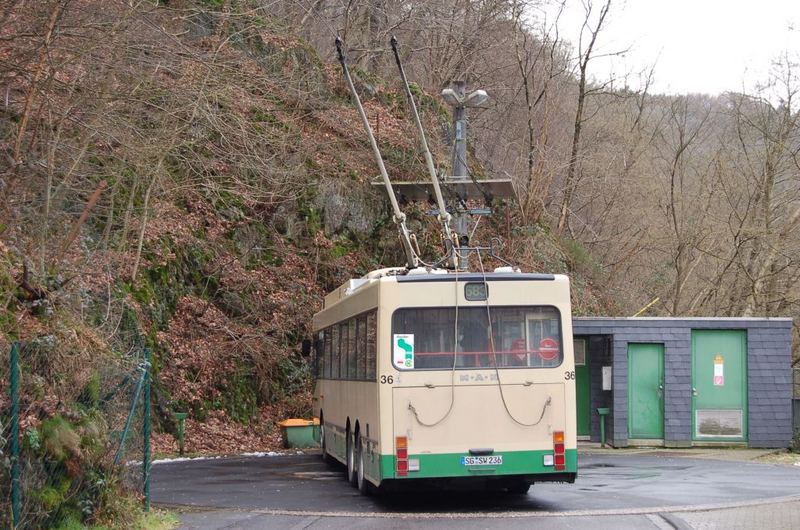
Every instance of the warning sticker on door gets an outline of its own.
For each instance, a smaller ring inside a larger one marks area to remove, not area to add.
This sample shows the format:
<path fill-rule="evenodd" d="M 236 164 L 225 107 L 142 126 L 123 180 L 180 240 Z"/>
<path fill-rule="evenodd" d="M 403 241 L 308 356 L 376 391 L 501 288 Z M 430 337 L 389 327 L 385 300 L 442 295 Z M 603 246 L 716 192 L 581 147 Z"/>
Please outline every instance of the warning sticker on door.
<path fill-rule="evenodd" d="M 714 359 L 714 373 L 713 382 L 714 386 L 724 386 L 724 360 L 721 354 L 717 354 Z"/>
<path fill-rule="evenodd" d="M 414 369 L 414 334 L 393 334 L 393 361 L 395 367 L 403 369 Z"/>

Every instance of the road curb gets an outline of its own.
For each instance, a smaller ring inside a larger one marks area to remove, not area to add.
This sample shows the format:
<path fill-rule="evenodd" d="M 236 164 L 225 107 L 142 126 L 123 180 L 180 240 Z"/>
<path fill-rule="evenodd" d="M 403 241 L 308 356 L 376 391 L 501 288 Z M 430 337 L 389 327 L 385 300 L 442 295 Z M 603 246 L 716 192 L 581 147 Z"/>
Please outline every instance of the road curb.
<path fill-rule="evenodd" d="M 424 512 L 367 512 L 345 511 L 294 510 L 259 508 L 251 509 L 211 506 L 168 504 L 158 504 L 163 508 L 192 511 L 226 511 L 281 516 L 351 517 L 362 518 L 424 519 L 472 519 L 527 518 L 549 517 L 558 518 L 577 517 L 643 515 L 711 511 L 747 507 L 751 507 L 800 501 L 800 494 L 764 499 L 757 499 L 728 503 L 631 508 L 600 510 L 552 511 L 540 511 L 532 512 L 510 511 L 481 513 L 445 512 L 436 513 Z"/>

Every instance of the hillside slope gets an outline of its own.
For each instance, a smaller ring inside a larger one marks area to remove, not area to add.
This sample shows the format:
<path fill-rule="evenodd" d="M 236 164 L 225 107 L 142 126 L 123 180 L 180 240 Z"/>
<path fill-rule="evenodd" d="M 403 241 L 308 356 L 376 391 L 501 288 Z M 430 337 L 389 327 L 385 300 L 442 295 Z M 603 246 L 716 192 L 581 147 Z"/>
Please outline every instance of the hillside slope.
<path fill-rule="evenodd" d="M 134 373 L 144 347 L 154 352 L 155 452 L 176 451 L 174 412 L 187 412 L 187 450 L 196 454 L 276 449 L 279 443 L 275 421 L 310 413 L 310 373 L 298 347 L 325 292 L 374 268 L 402 263 L 383 189 L 370 185 L 376 172 L 366 139 L 335 64 L 325 64 L 310 47 L 274 19 L 214 10 L 214 3 L 171 2 L 168 6 L 86 2 L 27 2 L 27 8 L 4 13 L 2 37 L 9 45 L 0 50 L 7 104 L 0 110 L 0 140 L 3 208 L 0 214 L 0 411 L 8 407 L 8 354 L 12 339 L 23 342 L 22 384 L 24 456 L 33 470 L 27 483 L 31 526 L 48 525 L 69 517 L 95 522 L 117 518 L 123 508 L 111 501 L 119 484 L 112 461 L 130 397 L 116 389 Z M 573 273 L 577 312 L 613 311 L 613 302 L 596 294 L 592 259 L 578 244 L 565 244 L 544 225 L 516 229 L 512 210 L 499 203 L 495 216 L 481 223 L 478 239 L 499 233 L 506 241 L 506 255 L 527 270 Z M 356 68 L 357 81 L 392 177 L 402 180 L 421 179 L 425 174 L 401 92 Z M 433 256 L 438 248 L 434 220 L 413 204 L 407 211 L 424 251 Z M 422 109 L 429 128 L 435 132 L 448 115 L 435 97 L 421 95 Z M 433 135 L 439 161 L 447 159 L 443 136 Z M 7 463 L 2 463 L 2 493 L 7 496 Z M 105 477 L 102 489 L 90 485 L 97 476 Z"/>

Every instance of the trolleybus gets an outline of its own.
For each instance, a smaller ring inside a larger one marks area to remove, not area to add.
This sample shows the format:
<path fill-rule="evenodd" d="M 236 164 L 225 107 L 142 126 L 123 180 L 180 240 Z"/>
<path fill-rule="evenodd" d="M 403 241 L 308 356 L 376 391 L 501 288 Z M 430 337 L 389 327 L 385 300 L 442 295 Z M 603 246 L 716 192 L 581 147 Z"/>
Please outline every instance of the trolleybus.
<path fill-rule="evenodd" d="M 324 308 L 314 316 L 315 372 L 314 411 L 320 422 L 320 440 L 323 458 L 345 463 L 347 479 L 362 492 L 423 480 L 452 484 L 465 482 L 522 494 L 535 482 L 574 482 L 577 470 L 575 381 L 568 277 L 560 275 L 522 273 L 508 266 L 485 273 L 437 269 L 383 269 L 346 283 L 325 298 Z"/>

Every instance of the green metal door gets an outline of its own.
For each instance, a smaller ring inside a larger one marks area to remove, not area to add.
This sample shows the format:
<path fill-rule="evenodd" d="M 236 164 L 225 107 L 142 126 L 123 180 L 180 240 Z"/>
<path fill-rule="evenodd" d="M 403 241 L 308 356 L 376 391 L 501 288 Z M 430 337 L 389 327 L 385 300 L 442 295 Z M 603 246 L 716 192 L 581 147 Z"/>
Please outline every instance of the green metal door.
<path fill-rule="evenodd" d="M 628 422 L 629 438 L 638 439 L 663 439 L 664 428 L 663 413 L 663 398 L 664 348 L 662 344 L 645 344 L 629 343 L 628 348 Z"/>
<path fill-rule="evenodd" d="M 583 436 L 587 437 L 591 435 L 591 410 L 589 358 L 586 339 L 574 339 L 575 365 L 576 393 L 577 419 L 577 436 Z"/>
<path fill-rule="evenodd" d="M 693 439 L 700 441 L 747 441 L 746 347 L 746 332 L 742 330 L 693 330 L 692 335 L 692 405 Z"/>

